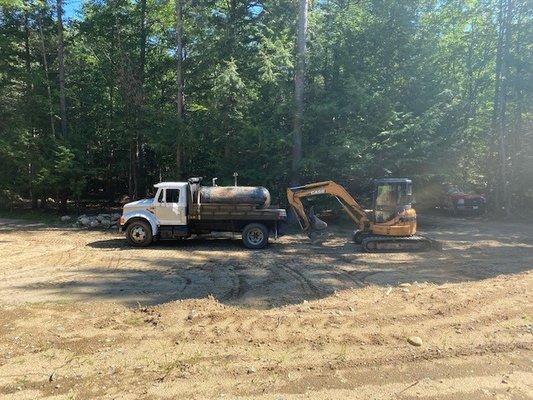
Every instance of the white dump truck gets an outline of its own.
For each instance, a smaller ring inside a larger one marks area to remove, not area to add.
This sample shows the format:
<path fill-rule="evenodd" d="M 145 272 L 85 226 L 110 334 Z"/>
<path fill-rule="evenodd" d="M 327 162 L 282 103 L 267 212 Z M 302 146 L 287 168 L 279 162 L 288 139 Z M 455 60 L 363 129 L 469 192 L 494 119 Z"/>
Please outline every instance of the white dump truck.
<path fill-rule="evenodd" d="M 241 234 L 244 246 L 251 249 L 260 249 L 266 246 L 271 235 L 278 237 L 280 225 L 286 220 L 287 215 L 284 209 L 270 208 L 270 192 L 264 187 L 230 186 L 201 186 L 201 178 L 192 178 L 185 182 L 163 182 L 153 185 L 157 190 L 154 198 L 139 200 L 125 204 L 119 223 L 119 230 L 124 232 L 129 243 L 135 246 L 148 246 L 156 239 L 183 239 L 193 235 L 208 234 L 214 232 L 231 232 Z"/>

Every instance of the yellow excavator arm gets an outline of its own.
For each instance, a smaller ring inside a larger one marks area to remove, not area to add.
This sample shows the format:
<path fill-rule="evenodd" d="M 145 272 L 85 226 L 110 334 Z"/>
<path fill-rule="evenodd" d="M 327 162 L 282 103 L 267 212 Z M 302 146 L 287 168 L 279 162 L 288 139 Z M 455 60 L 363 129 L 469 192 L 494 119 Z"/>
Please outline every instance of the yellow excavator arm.
<path fill-rule="evenodd" d="M 288 202 L 294 210 L 297 216 L 301 226 L 304 231 L 308 231 L 312 228 L 310 219 L 305 210 L 301 199 L 307 197 L 326 194 L 333 196 L 337 199 L 349 216 L 362 231 L 368 221 L 368 217 L 363 207 L 348 193 L 344 187 L 332 181 L 324 181 L 296 187 L 288 188 L 287 193 Z"/>

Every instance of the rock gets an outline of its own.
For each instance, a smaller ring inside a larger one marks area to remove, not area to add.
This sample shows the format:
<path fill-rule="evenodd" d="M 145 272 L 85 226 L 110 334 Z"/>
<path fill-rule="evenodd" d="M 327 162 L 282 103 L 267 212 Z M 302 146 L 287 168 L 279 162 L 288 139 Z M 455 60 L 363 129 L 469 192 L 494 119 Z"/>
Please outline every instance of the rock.
<path fill-rule="evenodd" d="M 407 288 L 403 288 L 402 291 L 406 293 L 409 293 L 411 291 Z"/>
<path fill-rule="evenodd" d="M 113 213 L 111 216 L 111 220 L 113 221 L 117 221 L 121 216 L 121 214 L 119 213 Z"/>
<path fill-rule="evenodd" d="M 84 216 L 78 219 L 79 224 L 83 226 L 89 226 L 89 225 L 91 221 L 88 217 Z"/>
<path fill-rule="evenodd" d="M 256 368 L 252 366 L 248 368 L 247 371 L 248 374 L 251 374 L 256 372 Z"/>
<path fill-rule="evenodd" d="M 421 338 L 417 336 L 412 336 L 408 338 L 407 339 L 408 343 L 412 345 L 417 347 L 422 346 L 423 342 Z"/>
<path fill-rule="evenodd" d="M 95 219 L 93 220 L 91 220 L 89 224 L 89 226 L 93 228 L 98 226 L 100 223 Z"/>
<path fill-rule="evenodd" d="M 410 283 L 404 282 L 406 283 L 402 283 L 398 286 L 403 287 L 408 287 L 412 285 Z"/>
<path fill-rule="evenodd" d="M 23 199 L 17 194 L 9 190 L 5 189 L 4 190 L 0 190 L 0 207 L 7 208 L 13 207 L 13 206 L 22 204 L 23 203 Z"/>
<path fill-rule="evenodd" d="M 113 222 L 109 219 L 103 219 L 101 220 L 100 221 L 101 225 L 105 228 L 107 228 L 111 227 L 112 223 Z"/>
<path fill-rule="evenodd" d="M 96 216 L 96 220 L 101 223 L 105 220 L 111 220 L 111 215 L 109 214 L 99 214 Z"/>
<path fill-rule="evenodd" d="M 71 220 L 71 217 L 69 215 L 65 215 L 60 218 L 60 219 L 62 222 L 66 222 Z"/>

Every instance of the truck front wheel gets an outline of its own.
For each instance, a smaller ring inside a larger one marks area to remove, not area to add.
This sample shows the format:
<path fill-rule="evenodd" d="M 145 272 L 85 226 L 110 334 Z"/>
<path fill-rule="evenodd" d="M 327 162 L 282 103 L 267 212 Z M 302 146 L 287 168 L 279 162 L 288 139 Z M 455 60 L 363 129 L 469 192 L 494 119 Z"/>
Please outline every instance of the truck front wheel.
<path fill-rule="evenodd" d="M 268 228 L 264 225 L 259 223 L 252 223 L 245 226 L 242 232 L 242 239 L 244 246 L 250 249 L 261 249 L 267 246 L 269 237 L 269 232 Z"/>
<path fill-rule="evenodd" d="M 151 227 L 148 223 L 140 220 L 137 220 L 130 223 L 127 228 L 126 233 L 126 237 L 129 243 L 135 246 L 142 247 L 147 246 L 152 243 L 153 237 Z"/>

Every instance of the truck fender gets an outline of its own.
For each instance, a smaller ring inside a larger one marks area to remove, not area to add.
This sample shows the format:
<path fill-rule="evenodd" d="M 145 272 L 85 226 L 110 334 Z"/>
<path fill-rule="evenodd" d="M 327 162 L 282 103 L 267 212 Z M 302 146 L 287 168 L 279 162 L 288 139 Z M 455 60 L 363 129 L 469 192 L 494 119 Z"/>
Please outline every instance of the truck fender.
<path fill-rule="evenodd" d="M 128 222 L 134 218 L 140 218 L 145 220 L 150 223 L 150 225 L 152 229 L 152 234 L 153 236 L 157 235 L 158 231 L 158 222 L 154 214 L 151 213 L 147 211 L 134 211 L 136 212 L 127 213 L 123 215 L 124 221 L 124 226 L 127 226 Z"/>

